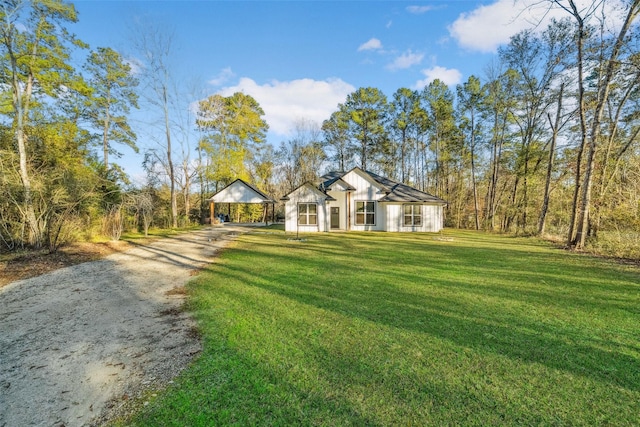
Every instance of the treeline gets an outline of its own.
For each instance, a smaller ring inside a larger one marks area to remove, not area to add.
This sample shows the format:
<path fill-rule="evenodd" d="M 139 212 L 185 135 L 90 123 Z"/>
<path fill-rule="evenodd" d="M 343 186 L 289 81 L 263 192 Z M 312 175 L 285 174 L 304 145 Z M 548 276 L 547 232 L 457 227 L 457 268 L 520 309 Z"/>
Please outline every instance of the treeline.
<path fill-rule="evenodd" d="M 93 221 L 100 216 L 107 218 L 114 208 L 121 204 L 123 195 L 117 184 L 126 177 L 118 167 L 109 165 L 108 156 L 115 142 L 135 146 L 135 136 L 125 119 L 130 107 L 137 106 L 137 96 L 133 89 L 137 83 L 130 73 L 130 68 L 119 54 L 110 48 L 99 48 L 90 52 L 87 45 L 65 30 L 65 25 L 76 21 L 77 17 L 73 6 L 54 1 L 5 1 L 0 3 L 0 73 L 2 77 L 0 113 L 3 119 L 0 125 L 0 242 L 5 250 L 28 245 L 36 247 L 47 246 L 53 250 L 82 230 L 90 229 Z M 72 51 L 87 49 L 83 70 L 77 70 L 71 64 Z M 104 146 L 102 160 L 93 154 L 98 143 Z"/>
<path fill-rule="evenodd" d="M 447 226 L 510 232 L 531 235 L 555 234 L 574 248 L 584 248 L 589 236 L 591 243 L 611 244 L 607 251 L 634 247 L 637 255 L 640 242 L 640 57 L 639 50 L 640 32 L 630 30 L 640 10 L 640 2 L 626 3 L 627 9 L 618 11 L 621 19 L 613 33 L 604 20 L 592 19 L 599 10 L 595 5 L 585 13 L 569 7 L 567 19 L 553 21 L 544 32 L 524 31 L 512 37 L 508 45 L 500 49 L 495 61 L 488 65 L 482 77 L 473 76 L 453 90 L 437 79 L 421 90 L 399 89 L 389 98 L 376 88 L 359 88 L 323 123 L 321 139 L 297 137 L 282 145 L 279 152 L 289 188 L 297 186 L 325 155 L 332 168 L 346 170 L 356 165 L 382 174 L 429 192 L 448 201 Z M 596 22 L 600 25 L 590 26 L 584 23 Z"/>
<path fill-rule="evenodd" d="M 147 24 L 131 36 L 132 54 L 127 58 L 109 46 L 92 48 L 72 34 L 69 27 L 79 19 L 74 5 L 60 0 L 13 0 L 0 2 L 0 232 L 0 251 L 29 247 L 46 247 L 52 252 L 66 242 L 103 235 L 117 240 L 123 231 L 136 229 L 146 232 L 150 226 L 171 227 L 185 226 L 192 222 L 190 180 L 194 175 L 187 135 L 192 132 L 193 125 L 181 113 L 190 110 L 176 101 L 182 99 L 171 70 L 172 39 L 166 30 Z M 156 145 L 145 150 L 145 169 L 148 173 L 147 184 L 134 186 L 125 172 L 111 159 L 120 157 L 119 147 L 128 146 L 137 152 L 140 137 L 130 124 L 130 113 L 142 104 L 148 113 L 144 124 L 137 129 L 151 129 L 142 137 L 156 141 Z M 156 125 L 161 122 L 161 138 L 157 138 Z"/>
<path fill-rule="evenodd" d="M 548 2 L 566 9 L 566 19 L 552 22 L 545 31 L 524 31 L 514 36 L 484 70 L 453 89 L 437 79 L 421 90 L 401 88 L 388 97 L 377 88 L 361 88 L 352 93 L 322 125 L 300 118 L 290 138 L 275 147 L 266 143 L 267 125 L 262 108 L 250 95 L 239 93 L 226 97 L 181 88 L 172 71 L 172 40 L 160 26 L 146 25 L 131 37 L 134 61 L 107 47 L 92 49 L 70 33 L 67 27 L 78 19 L 73 4 L 58 1 L 0 1 L 2 74 L 0 121 L 0 244 L 4 251 L 27 246 L 56 248 L 64 242 L 99 234 L 118 239 L 123 230 L 183 226 L 207 221 L 209 196 L 237 178 L 243 178 L 277 198 L 329 170 L 347 170 L 357 165 L 447 199 L 447 226 L 519 233 L 558 235 L 572 247 L 613 242 L 609 252 L 624 245 L 640 247 L 640 76 L 639 33 L 633 25 L 640 10 L 640 0 L 624 2 L 616 20 L 605 19 L 598 2 L 582 11 L 571 0 Z M 135 149 L 141 137 L 129 123 L 131 110 L 143 105 L 150 122 L 134 128 L 156 144 L 144 150 L 146 182 L 133 184 L 113 159 L 123 144 Z M 233 219 L 259 220 L 263 211 L 248 207 L 233 207 Z M 84 64 L 75 69 L 72 57 L 84 56 Z M 198 101 L 198 112 L 193 112 L 192 101 Z"/>
<path fill-rule="evenodd" d="M 263 185 L 269 180 L 272 168 L 268 149 L 264 162 L 259 159 L 268 127 L 262 117 L 264 113 L 256 101 L 248 95 L 239 94 L 226 98 L 218 96 L 205 97 L 196 85 L 188 88 L 175 76 L 174 41 L 170 31 L 160 25 L 148 22 L 138 23 L 129 36 L 128 57 L 109 47 L 91 47 L 74 36 L 70 28 L 78 19 L 74 4 L 58 0 L 13 0 L 0 2 L 0 106 L 0 251 L 47 247 L 51 252 L 68 242 L 102 235 L 116 240 L 127 230 L 148 231 L 149 227 L 177 228 L 205 222 L 208 217 L 208 198 L 223 185 L 238 177 L 253 181 L 262 176 Z M 143 170 L 147 173 L 143 183 L 133 181 L 113 159 L 120 158 L 119 148 L 126 145 L 137 152 L 140 139 L 145 139 Z M 233 218 L 247 220 L 261 219 L 261 211 L 247 207 L 234 207 Z M 145 112 L 135 127 L 130 124 L 132 111 L 142 106 Z M 193 114 L 191 103 L 204 98 L 199 116 Z"/>

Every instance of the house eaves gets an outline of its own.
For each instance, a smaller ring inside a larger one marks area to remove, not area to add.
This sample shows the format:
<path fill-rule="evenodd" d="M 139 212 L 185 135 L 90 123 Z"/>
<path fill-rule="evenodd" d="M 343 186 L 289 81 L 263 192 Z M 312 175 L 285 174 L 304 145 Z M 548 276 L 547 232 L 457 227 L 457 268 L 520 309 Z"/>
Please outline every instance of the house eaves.
<path fill-rule="evenodd" d="M 336 200 L 325 192 L 316 187 L 315 185 L 310 182 L 306 182 L 301 185 L 289 193 L 283 196 L 280 200 L 283 201 L 289 201 L 290 197 L 289 196 L 299 190 L 303 187 L 306 187 L 312 191 L 324 197 L 324 200 L 329 201 L 334 201 Z"/>

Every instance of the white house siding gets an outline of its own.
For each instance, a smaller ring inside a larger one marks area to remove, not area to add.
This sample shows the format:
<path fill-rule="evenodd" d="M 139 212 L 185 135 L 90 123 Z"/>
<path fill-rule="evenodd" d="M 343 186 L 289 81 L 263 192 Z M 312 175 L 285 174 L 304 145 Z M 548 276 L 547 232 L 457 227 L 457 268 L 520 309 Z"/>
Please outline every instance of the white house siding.
<path fill-rule="evenodd" d="M 342 179 L 356 189 L 352 194 L 352 199 L 363 200 L 377 200 L 385 195 L 380 193 L 380 187 L 374 184 L 369 180 L 364 177 L 355 170 L 353 170 L 345 175 Z"/>
<path fill-rule="evenodd" d="M 328 221 L 327 225 L 327 229 L 331 229 L 330 217 L 331 215 L 331 207 L 338 207 L 340 215 L 339 218 L 339 230 L 347 230 L 347 217 L 348 213 L 347 204 L 347 191 L 328 191 L 327 194 L 336 200 L 334 201 L 327 202 L 328 205 L 326 211 Z"/>
<path fill-rule="evenodd" d="M 422 226 L 404 226 L 404 203 L 385 203 L 386 211 L 386 230 L 390 232 L 439 232 L 443 226 L 442 213 L 443 207 L 440 205 L 435 205 L 421 204 L 422 222 Z"/>
<path fill-rule="evenodd" d="M 285 205 L 285 230 L 289 232 L 315 232 L 328 230 L 328 217 L 327 219 L 328 210 L 324 201 L 324 196 L 304 185 L 292 193 L 288 195 L 289 200 Z M 314 225 L 298 225 L 298 203 L 317 203 L 318 224 Z"/>
<path fill-rule="evenodd" d="M 443 206 L 439 205 L 423 205 L 423 217 L 424 231 L 429 232 L 439 232 L 443 227 Z"/>
<path fill-rule="evenodd" d="M 386 230 L 390 232 L 396 232 L 400 231 L 401 218 L 400 220 L 401 205 L 385 203 L 385 209 L 387 213 L 386 218 Z"/>
<path fill-rule="evenodd" d="M 386 220 L 386 213 L 383 205 L 376 201 L 384 196 L 384 193 L 380 193 L 381 188 L 374 184 L 354 170 L 345 175 L 342 179 L 357 189 L 351 193 L 350 201 L 351 223 L 351 230 L 358 231 L 373 231 L 377 230 L 381 231 L 385 230 Z M 356 201 L 375 201 L 375 225 L 356 225 Z"/>

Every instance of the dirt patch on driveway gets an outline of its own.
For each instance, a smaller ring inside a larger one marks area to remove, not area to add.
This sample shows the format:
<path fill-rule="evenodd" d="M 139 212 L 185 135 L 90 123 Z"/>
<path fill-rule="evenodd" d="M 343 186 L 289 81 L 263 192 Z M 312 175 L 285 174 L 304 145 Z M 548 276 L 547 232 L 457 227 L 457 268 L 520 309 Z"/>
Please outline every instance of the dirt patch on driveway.
<path fill-rule="evenodd" d="M 201 349 L 192 320 L 181 309 L 184 296 L 183 286 L 199 269 L 211 262 L 217 251 L 245 229 L 225 227 L 207 229 L 179 235 L 93 261 L 64 268 L 36 277 L 12 283 L 0 289 L 0 426 L 34 425 L 53 426 L 75 426 L 99 424 L 122 410 L 127 402 L 139 396 L 146 390 L 164 386 L 184 368 Z"/>
<path fill-rule="evenodd" d="M 45 249 L 36 250 L 32 249 L 23 252 L 11 253 L 0 253 L 0 288 L 15 281 L 34 277 L 65 267 L 103 258 L 111 254 L 136 247 L 129 242 L 120 240 L 96 243 L 92 242 L 76 242 L 58 249 L 55 253 L 50 253 Z M 147 244 L 153 240 L 147 239 Z"/>

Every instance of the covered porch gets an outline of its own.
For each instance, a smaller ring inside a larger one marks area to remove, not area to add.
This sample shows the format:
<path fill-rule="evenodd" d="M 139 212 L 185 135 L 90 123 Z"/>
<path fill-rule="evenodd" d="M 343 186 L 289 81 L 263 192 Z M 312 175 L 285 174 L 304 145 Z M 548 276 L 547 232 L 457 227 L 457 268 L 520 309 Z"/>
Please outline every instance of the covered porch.
<path fill-rule="evenodd" d="M 241 179 L 237 179 L 215 194 L 209 199 L 210 215 L 210 219 L 211 225 L 221 222 L 232 222 L 231 213 L 231 205 L 252 204 L 258 204 L 262 205 L 262 221 L 268 226 L 269 220 L 269 207 L 271 207 L 271 221 L 275 222 L 275 205 L 276 201 L 255 187 Z M 220 207 L 226 205 L 226 214 L 222 213 L 224 209 L 219 209 L 216 215 L 216 206 Z M 221 214 L 224 217 L 220 218 Z"/>

